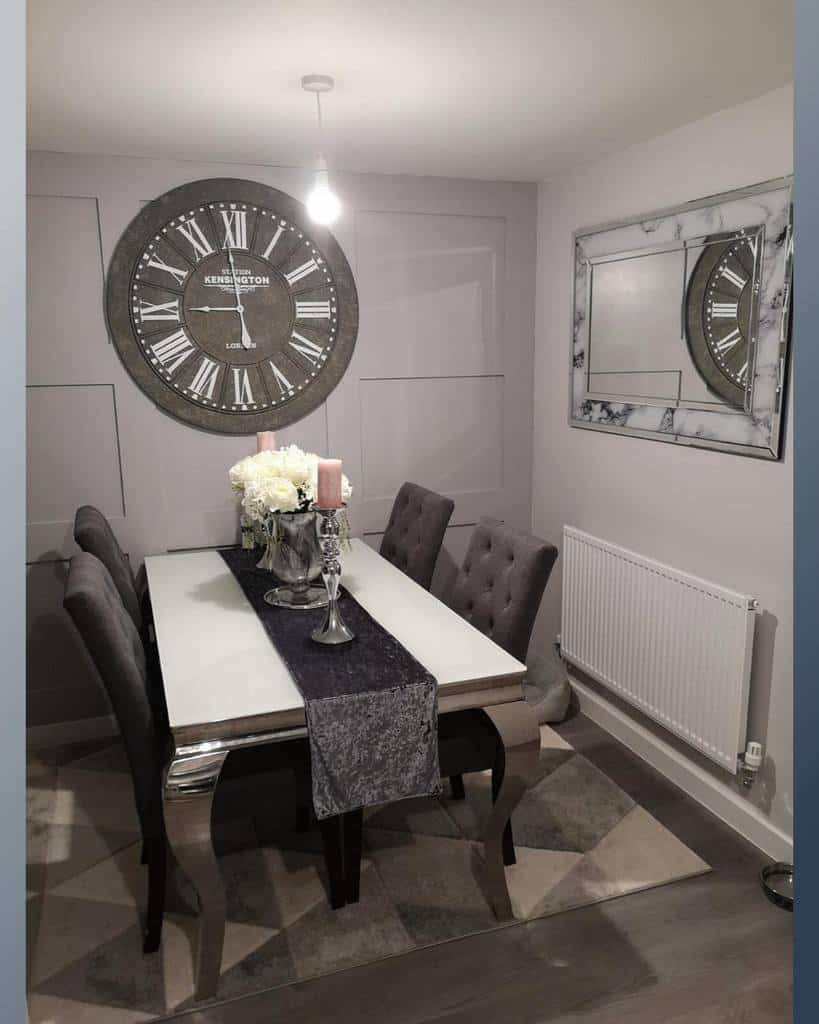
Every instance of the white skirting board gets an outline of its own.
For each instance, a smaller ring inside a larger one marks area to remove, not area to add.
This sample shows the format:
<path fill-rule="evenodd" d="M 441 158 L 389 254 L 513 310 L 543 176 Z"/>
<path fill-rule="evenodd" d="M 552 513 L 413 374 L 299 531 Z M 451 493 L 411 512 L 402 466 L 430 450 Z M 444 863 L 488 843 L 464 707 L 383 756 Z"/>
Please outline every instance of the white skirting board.
<path fill-rule="evenodd" d="M 774 860 L 793 863 L 793 838 L 771 824 L 761 811 L 731 788 L 718 780 L 604 698 L 570 674 L 570 683 L 577 696 L 582 713 L 604 729 L 694 799 Z"/>
<path fill-rule="evenodd" d="M 99 739 L 114 738 L 120 734 L 113 714 L 59 723 L 27 727 L 26 748 L 31 751 L 56 747 L 72 743 Z"/>

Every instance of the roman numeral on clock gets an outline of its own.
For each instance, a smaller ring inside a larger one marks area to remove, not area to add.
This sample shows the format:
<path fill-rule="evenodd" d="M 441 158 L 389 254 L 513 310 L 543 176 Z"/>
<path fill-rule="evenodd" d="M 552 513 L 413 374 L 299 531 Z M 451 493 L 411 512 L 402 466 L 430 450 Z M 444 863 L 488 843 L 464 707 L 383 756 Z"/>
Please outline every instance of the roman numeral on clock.
<path fill-rule="evenodd" d="M 272 360 L 270 360 L 269 364 L 280 390 L 281 394 L 284 395 L 292 390 L 293 386 L 282 372 L 278 368 Z"/>
<path fill-rule="evenodd" d="M 313 365 L 316 366 L 320 358 L 324 351 L 324 348 L 315 342 L 305 337 L 294 331 L 288 343 Z"/>
<path fill-rule="evenodd" d="M 262 258 L 269 259 L 272 252 L 285 230 L 283 225 L 279 224 L 271 240 L 262 254 Z"/>
<path fill-rule="evenodd" d="M 731 318 L 736 319 L 738 307 L 738 303 L 734 302 L 712 302 L 710 309 L 711 316 L 714 318 Z"/>
<path fill-rule="evenodd" d="M 140 305 L 139 314 L 141 322 L 150 321 L 163 321 L 168 320 L 179 322 L 180 318 L 179 309 L 179 299 L 174 299 L 167 303 L 151 304 L 140 298 Z"/>
<path fill-rule="evenodd" d="M 738 290 L 742 290 L 747 282 L 747 278 L 737 273 L 728 267 L 723 267 L 719 276 L 724 278 L 734 285 Z"/>
<path fill-rule="evenodd" d="M 331 314 L 330 301 L 299 301 L 295 301 L 296 319 L 329 319 Z"/>
<path fill-rule="evenodd" d="M 746 361 L 740 369 L 737 375 L 738 379 L 743 385 L 747 383 L 748 362 Z"/>
<path fill-rule="evenodd" d="M 190 390 L 200 397 L 208 400 L 212 400 L 215 387 L 219 373 L 219 364 L 204 356 L 191 383 Z"/>
<path fill-rule="evenodd" d="M 738 329 L 734 329 L 727 335 L 714 345 L 717 351 L 724 354 L 736 346 L 742 339 L 742 337 Z"/>
<path fill-rule="evenodd" d="M 149 346 L 149 350 L 166 371 L 171 375 L 189 357 L 194 350 L 194 346 L 181 329 Z"/>
<path fill-rule="evenodd" d="M 207 256 L 212 254 L 214 251 L 195 218 L 190 218 L 189 220 L 180 222 L 176 229 L 183 235 L 190 244 L 194 252 L 195 259 L 198 261 Z"/>
<path fill-rule="evenodd" d="M 178 285 L 182 285 L 187 277 L 188 271 L 171 266 L 164 262 L 159 256 L 153 255 L 148 261 L 147 266 L 155 268 L 171 275 L 175 280 Z"/>
<path fill-rule="evenodd" d="M 318 265 L 312 258 L 285 275 L 286 280 L 291 287 L 303 278 L 307 276 L 317 269 Z"/>
<path fill-rule="evenodd" d="M 234 405 L 245 405 L 254 404 L 254 399 L 250 385 L 249 376 L 247 369 L 240 368 L 232 367 L 234 394 Z"/>
<path fill-rule="evenodd" d="M 224 248 L 239 249 L 247 249 L 247 213 L 243 210 L 221 210 L 221 215 L 224 225 L 225 231 Z"/>

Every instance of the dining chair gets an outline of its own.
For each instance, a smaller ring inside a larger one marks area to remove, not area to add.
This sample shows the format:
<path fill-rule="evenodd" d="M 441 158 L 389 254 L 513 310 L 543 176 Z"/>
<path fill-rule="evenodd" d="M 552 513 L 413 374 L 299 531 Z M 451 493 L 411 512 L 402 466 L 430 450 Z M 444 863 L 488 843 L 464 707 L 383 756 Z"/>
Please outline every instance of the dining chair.
<path fill-rule="evenodd" d="M 519 661 L 525 662 L 534 622 L 558 552 L 552 544 L 495 520 L 484 518 L 475 527 L 461 568 L 452 589 L 450 607 Z M 455 799 L 464 799 L 463 774 L 492 768 L 492 800 L 497 797 L 503 778 L 503 750 L 494 737 L 494 730 L 484 712 L 455 712 L 442 717 L 439 735 L 442 774 L 449 774 L 452 794 Z M 504 863 L 516 863 L 511 823 L 507 823 L 504 835 Z M 459 771 L 452 773 L 451 766 L 459 766 Z"/>
<path fill-rule="evenodd" d="M 74 539 L 82 551 L 90 553 L 100 560 L 108 571 L 125 607 L 131 616 L 138 630 L 143 628 L 143 604 L 130 563 L 117 540 L 109 521 L 102 512 L 90 505 L 85 505 L 76 510 L 74 525 Z"/>
<path fill-rule="evenodd" d="M 138 628 L 106 566 L 91 552 L 82 552 L 71 559 L 63 602 L 94 662 L 108 694 L 126 751 L 143 841 L 143 861 L 148 867 L 148 899 L 143 951 L 150 954 L 158 949 L 161 937 L 167 868 L 167 850 L 161 805 L 162 773 L 166 757 L 167 734 L 154 712 L 149 696 L 147 660 Z"/>
<path fill-rule="evenodd" d="M 397 493 L 380 547 L 380 554 L 416 582 L 428 590 L 430 586 L 445 532 L 454 508 L 454 501 L 412 482 L 405 482 Z"/>
<path fill-rule="evenodd" d="M 152 625 L 153 616 L 147 588 L 139 586 L 129 560 L 123 551 L 106 516 L 94 506 L 85 505 L 76 510 L 74 524 L 74 539 L 79 547 L 99 559 L 107 570 L 127 610 L 140 633 L 147 661 L 147 673 L 150 701 L 155 712 L 164 718 L 166 714 L 159 665 L 159 658 Z"/>
<path fill-rule="evenodd" d="M 164 767 L 168 758 L 170 738 L 166 714 L 157 710 L 151 694 L 161 688 L 161 679 L 152 687 L 151 666 L 138 631 L 106 566 L 90 552 L 82 552 L 71 559 L 63 602 L 85 644 L 106 688 L 126 751 L 143 841 L 142 863 L 148 867 L 148 896 L 143 951 L 150 954 L 159 948 L 164 913 L 168 855 L 162 810 L 162 788 Z M 355 830 L 348 836 L 343 828 L 348 816 L 320 821 L 330 904 L 335 909 L 358 899 L 357 876 L 361 853 L 355 841 Z M 225 765 L 225 776 L 245 780 L 259 773 L 285 768 L 295 771 L 297 786 L 309 783 L 309 748 L 306 739 L 298 739 L 232 752 Z M 352 883 L 345 880 L 345 863 L 354 866 Z M 349 818 L 355 823 L 356 811 Z"/>
<path fill-rule="evenodd" d="M 476 526 L 452 593 L 450 604 L 459 614 L 518 660 L 524 661 L 539 605 L 558 553 L 554 545 L 492 519 L 484 518 Z M 492 722 L 482 709 L 468 709 L 440 715 L 438 721 L 439 762 L 442 776 L 449 776 L 454 798 L 464 799 L 463 774 L 492 769 L 492 801 L 497 798 L 504 776 L 504 751 Z M 360 849 L 362 823 L 360 818 L 345 822 L 345 842 Z M 511 823 L 507 821 L 503 838 L 503 859 L 507 866 L 516 863 Z M 347 866 L 347 886 L 357 885 L 357 879 L 351 878 L 351 868 Z"/>

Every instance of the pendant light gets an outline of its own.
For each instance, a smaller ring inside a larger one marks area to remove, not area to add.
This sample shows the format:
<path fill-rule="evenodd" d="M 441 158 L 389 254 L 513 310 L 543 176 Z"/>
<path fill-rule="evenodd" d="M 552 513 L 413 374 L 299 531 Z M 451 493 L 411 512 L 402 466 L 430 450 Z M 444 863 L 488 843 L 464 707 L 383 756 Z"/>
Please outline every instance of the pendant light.
<path fill-rule="evenodd" d="M 341 211 L 340 198 L 330 189 L 327 163 L 323 153 L 321 94 L 331 91 L 335 85 L 332 76 L 313 74 L 302 77 L 301 83 L 304 90 L 315 94 L 317 111 L 319 142 L 319 155 L 316 167 L 314 186 L 307 198 L 306 204 L 309 215 L 316 222 L 325 225 L 332 224 L 338 217 Z"/>

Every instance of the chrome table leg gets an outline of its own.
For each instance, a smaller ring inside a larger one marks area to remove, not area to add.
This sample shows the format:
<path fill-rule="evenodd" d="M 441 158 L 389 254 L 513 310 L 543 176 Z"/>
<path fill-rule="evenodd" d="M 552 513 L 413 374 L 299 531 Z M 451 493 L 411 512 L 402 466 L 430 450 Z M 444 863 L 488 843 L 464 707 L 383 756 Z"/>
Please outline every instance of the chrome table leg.
<path fill-rule="evenodd" d="M 225 928 L 226 910 L 224 889 L 212 842 L 211 817 L 214 792 L 228 751 L 216 752 L 173 754 L 166 772 L 163 794 L 163 805 L 166 833 L 172 853 L 196 890 L 199 906 L 198 939 L 195 966 L 195 995 L 198 1000 L 216 995 L 219 980 Z"/>
<path fill-rule="evenodd" d="M 483 708 L 493 723 L 503 745 L 505 754 L 505 765 L 503 777 L 487 823 L 484 838 L 485 875 L 490 903 L 495 914 L 500 920 L 514 917 L 506 879 L 503 852 L 503 836 L 507 821 L 525 793 L 535 783 L 540 753 L 540 732 L 535 714 L 524 700 Z"/>

